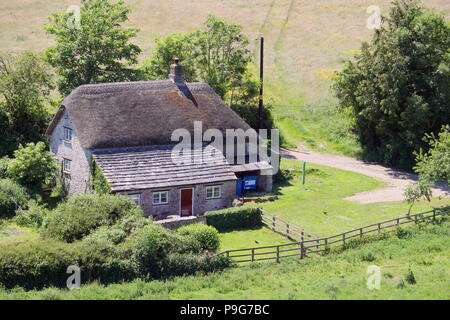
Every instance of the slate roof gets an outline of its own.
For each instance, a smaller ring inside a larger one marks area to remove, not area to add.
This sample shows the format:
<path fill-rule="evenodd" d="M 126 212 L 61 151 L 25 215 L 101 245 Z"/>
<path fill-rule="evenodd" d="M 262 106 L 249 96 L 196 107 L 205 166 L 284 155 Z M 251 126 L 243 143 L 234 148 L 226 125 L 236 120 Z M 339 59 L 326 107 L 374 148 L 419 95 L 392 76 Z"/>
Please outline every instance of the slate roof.
<path fill-rule="evenodd" d="M 191 157 L 184 157 L 185 161 L 191 159 L 191 163 L 183 164 L 175 164 L 172 160 L 171 156 L 174 145 L 161 145 L 157 146 L 152 146 L 103 150 L 93 150 L 93 156 L 100 167 L 105 177 L 111 186 L 113 192 L 139 190 L 153 188 L 161 188 L 228 181 L 237 179 L 228 163 L 221 152 L 211 146 L 206 149 L 206 146 L 193 151 Z M 193 156 L 198 157 L 203 154 L 208 154 L 198 163 L 194 163 Z M 214 150 L 212 153 L 204 150 Z"/>
<path fill-rule="evenodd" d="M 153 145 L 166 145 L 174 143 L 170 140 L 172 132 L 176 129 L 184 128 L 193 133 L 193 121 L 202 121 L 204 130 L 215 128 L 224 132 L 227 129 L 242 129 L 246 130 L 250 128 L 231 108 L 227 106 L 207 83 L 175 83 L 170 80 L 112 83 L 83 85 L 75 89 L 62 103 L 59 112 L 55 115 L 46 132 L 50 136 L 64 111 L 67 110 L 83 147 L 88 149 L 113 148 Z"/>

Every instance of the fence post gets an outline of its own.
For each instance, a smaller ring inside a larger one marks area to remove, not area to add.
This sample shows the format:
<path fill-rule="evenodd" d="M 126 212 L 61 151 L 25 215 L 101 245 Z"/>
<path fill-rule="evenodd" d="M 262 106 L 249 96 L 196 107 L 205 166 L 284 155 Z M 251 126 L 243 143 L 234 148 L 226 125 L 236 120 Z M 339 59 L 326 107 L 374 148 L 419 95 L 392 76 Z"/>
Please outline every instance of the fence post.
<path fill-rule="evenodd" d="M 362 227 L 358 230 L 360 230 L 360 238 L 364 237 L 363 236 L 363 228 Z"/>
<path fill-rule="evenodd" d="M 304 231 L 302 231 L 301 234 L 301 241 L 304 241 Z"/>
<path fill-rule="evenodd" d="M 252 249 L 252 262 L 254 262 L 254 256 L 255 254 L 254 255 L 255 251 L 254 253 L 255 249 L 253 247 Z"/>
<path fill-rule="evenodd" d="M 228 249 L 226 252 L 226 256 L 228 259 L 230 255 Z"/>
<path fill-rule="evenodd" d="M 304 249 L 304 244 L 302 240 L 301 245 L 301 256 L 300 254 L 301 259 L 303 259 L 305 254 Z"/>
<path fill-rule="evenodd" d="M 275 230 L 275 221 L 276 219 L 274 215 L 272 219 L 273 221 L 273 227 Z"/>
<path fill-rule="evenodd" d="M 416 225 L 418 221 L 417 220 L 417 214 L 414 216 L 415 221 Z"/>
<path fill-rule="evenodd" d="M 378 223 L 378 233 L 382 232 L 381 231 L 381 223 Z"/>
<path fill-rule="evenodd" d="M 277 253 L 276 251 L 277 255 L 277 263 L 281 262 L 280 261 L 279 250 L 279 246 L 277 246 Z"/>
<path fill-rule="evenodd" d="M 433 223 L 435 221 L 436 211 L 435 207 L 434 209 L 433 207 Z"/>
<path fill-rule="evenodd" d="M 345 246 L 346 234 L 346 233 L 343 233 L 342 237 L 343 235 L 343 243 Z"/>
<path fill-rule="evenodd" d="M 289 225 L 287 222 L 286 227 L 286 233 L 289 234 Z"/>

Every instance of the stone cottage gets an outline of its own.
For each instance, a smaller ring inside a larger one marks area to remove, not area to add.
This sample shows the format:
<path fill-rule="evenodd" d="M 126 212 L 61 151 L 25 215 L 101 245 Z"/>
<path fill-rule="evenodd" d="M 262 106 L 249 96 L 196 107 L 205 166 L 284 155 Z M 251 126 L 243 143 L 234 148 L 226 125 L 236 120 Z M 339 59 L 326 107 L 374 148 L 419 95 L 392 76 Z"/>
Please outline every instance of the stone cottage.
<path fill-rule="evenodd" d="M 259 175 L 258 190 L 271 192 L 272 184 L 271 167 L 267 162 L 261 161 L 236 165 L 227 161 L 223 153 L 210 145 L 204 144 L 194 152 L 214 151 L 213 155 L 200 162 L 174 163 L 171 154 L 175 144 L 170 138 L 176 129 L 184 128 L 193 134 L 194 122 L 200 121 L 204 129 L 217 129 L 224 133 L 226 129 L 250 129 L 249 125 L 227 106 L 207 83 L 189 83 L 184 81 L 182 66 L 176 61 L 170 68 L 169 80 L 83 85 L 75 89 L 63 101 L 46 132 L 50 139 L 50 149 L 60 163 L 65 182 L 70 195 L 87 192 L 91 189 L 93 167 L 99 168 L 108 182 L 113 192 L 129 195 L 143 210 L 146 216 L 163 217 L 169 215 L 198 215 L 206 211 L 229 207 L 236 196 L 236 181 L 246 175 Z"/>

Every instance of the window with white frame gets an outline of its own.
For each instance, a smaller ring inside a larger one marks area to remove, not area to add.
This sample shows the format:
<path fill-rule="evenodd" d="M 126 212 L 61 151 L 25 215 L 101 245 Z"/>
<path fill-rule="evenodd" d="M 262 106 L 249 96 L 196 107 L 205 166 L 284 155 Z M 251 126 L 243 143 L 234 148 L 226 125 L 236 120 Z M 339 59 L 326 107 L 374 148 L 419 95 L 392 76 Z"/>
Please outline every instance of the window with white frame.
<path fill-rule="evenodd" d="M 72 129 L 65 127 L 64 128 L 64 135 L 63 140 L 68 141 L 66 142 L 71 142 L 72 140 Z"/>
<path fill-rule="evenodd" d="M 206 189 L 206 198 L 209 199 L 216 199 L 221 197 L 221 186 L 207 186 Z"/>
<path fill-rule="evenodd" d="M 128 194 L 129 197 L 135 202 L 138 207 L 140 206 L 140 194 Z"/>
<path fill-rule="evenodd" d="M 63 167 L 63 171 L 66 173 L 70 173 L 71 167 L 71 160 L 64 158 L 63 159 L 62 165 Z"/>
<path fill-rule="evenodd" d="M 153 204 L 167 204 L 168 202 L 168 191 L 164 191 L 160 192 L 153 192 Z"/>

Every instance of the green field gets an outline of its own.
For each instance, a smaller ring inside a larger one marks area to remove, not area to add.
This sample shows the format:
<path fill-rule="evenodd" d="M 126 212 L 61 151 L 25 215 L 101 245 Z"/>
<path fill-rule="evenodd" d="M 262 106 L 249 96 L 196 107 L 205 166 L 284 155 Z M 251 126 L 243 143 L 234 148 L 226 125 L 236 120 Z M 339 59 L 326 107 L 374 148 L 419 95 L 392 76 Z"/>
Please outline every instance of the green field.
<path fill-rule="evenodd" d="M 259 228 L 236 230 L 220 233 L 220 237 L 221 243 L 220 251 L 238 249 L 242 249 L 252 247 L 267 246 L 292 242 L 287 238 L 279 234 L 272 231 L 266 227 L 259 227 Z"/>
<path fill-rule="evenodd" d="M 365 26 L 369 15 L 365 12 L 370 5 L 380 6 L 382 15 L 386 13 L 390 1 L 378 0 L 317 0 L 313 1 L 303 0 L 173 0 L 169 1 L 161 0 L 148 1 L 140 0 L 124 0 L 132 9 L 127 25 L 140 28 L 138 36 L 135 41 L 143 50 L 140 60 L 148 57 L 154 44 L 155 37 L 177 32 L 184 32 L 198 28 L 210 13 L 226 20 L 243 26 L 243 30 L 250 40 L 250 48 L 255 54 L 255 67 L 258 57 L 258 45 L 257 36 L 265 36 L 265 103 L 297 105 L 326 105 L 337 103 L 330 89 L 330 81 L 335 71 L 342 67 L 343 60 L 351 57 L 359 48 L 362 41 L 369 39 L 372 31 Z M 66 0 L 1 0 L 0 5 L 0 52 L 15 52 L 24 50 L 41 51 L 53 43 L 53 39 L 45 33 L 42 27 L 48 20 L 48 16 L 53 12 L 65 12 L 69 5 L 77 5 L 80 1 Z M 301 143 L 316 150 L 358 156 L 359 149 L 354 137 L 345 129 L 346 121 L 332 112 L 297 112 L 287 117 L 276 117 L 278 125 L 286 139 L 286 145 L 292 146 Z M 426 0 L 423 5 L 442 11 L 450 19 L 450 2 L 446 0 Z M 181 10 L 173 8 L 189 8 Z"/>
<path fill-rule="evenodd" d="M 409 206 L 405 201 L 362 204 L 345 200 L 342 198 L 364 191 L 384 187 L 384 183 L 370 177 L 355 173 L 318 165 L 308 164 L 307 168 L 306 185 L 302 186 L 300 176 L 298 176 L 287 184 L 274 186 L 274 191 L 280 199 L 272 202 L 257 203 L 250 203 L 245 205 L 262 207 L 272 214 L 277 215 L 309 232 L 319 236 L 329 236 L 370 224 L 407 214 Z M 412 212 L 416 213 L 430 210 L 433 206 L 438 207 L 450 204 L 450 199 L 435 199 L 430 202 L 422 201 L 414 206 Z M 300 171 L 301 162 L 293 160 L 282 159 L 281 168 L 289 168 Z"/>
<path fill-rule="evenodd" d="M 82 286 L 80 290 L 72 290 L 49 288 L 39 291 L 26 292 L 19 288 L 8 291 L 0 290 L 0 299 L 355 299 L 450 299 L 448 287 L 450 264 L 450 244 L 447 223 L 441 226 L 413 227 L 413 231 L 405 238 L 394 237 L 363 245 L 359 248 L 347 250 L 340 254 L 332 254 L 324 257 L 303 259 L 289 258 L 279 263 L 269 262 L 236 267 L 216 274 L 181 277 L 166 281 L 136 281 L 129 283 L 110 285 L 106 287 L 99 284 L 90 284 Z M 382 275 L 380 290 L 368 290 L 366 285 L 368 276 L 366 268 L 370 265 L 380 266 Z M 406 276 L 410 269 L 413 273 L 417 284 L 411 284 L 406 281 Z"/>

